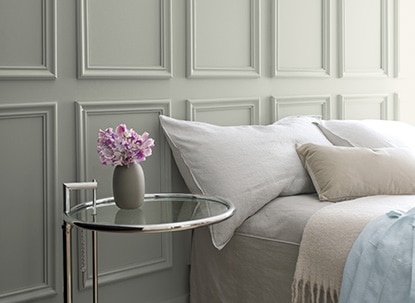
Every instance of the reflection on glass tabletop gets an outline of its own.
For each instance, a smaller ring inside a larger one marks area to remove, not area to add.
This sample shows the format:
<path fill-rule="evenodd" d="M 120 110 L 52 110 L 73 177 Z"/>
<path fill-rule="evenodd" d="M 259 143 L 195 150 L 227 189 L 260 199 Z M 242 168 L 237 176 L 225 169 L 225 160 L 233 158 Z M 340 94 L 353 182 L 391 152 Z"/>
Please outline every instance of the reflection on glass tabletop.
<path fill-rule="evenodd" d="M 224 220 L 233 215 L 235 208 L 230 202 L 223 199 L 198 195 L 184 194 L 146 194 L 144 203 L 140 208 L 129 210 L 120 209 L 116 205 L 113 198 L 100 199 L 96 201 L 95 214 L 94 213 L 94 206 L 92 201 L 76 205 L 63 215 L 63 219 L 72 225 L 87 229 L 100 231 L 123 232 L 159 232 L 190 229 L 216 223 Z"/>

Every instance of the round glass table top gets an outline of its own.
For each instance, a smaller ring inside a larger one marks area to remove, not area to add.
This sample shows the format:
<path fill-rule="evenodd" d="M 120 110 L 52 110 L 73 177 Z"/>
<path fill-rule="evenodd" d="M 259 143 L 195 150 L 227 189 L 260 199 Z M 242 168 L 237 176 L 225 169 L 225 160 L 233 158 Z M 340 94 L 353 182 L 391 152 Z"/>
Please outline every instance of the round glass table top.
<path fill-rule="evenodd" d="M 70 211 L 63 214 L 64 221 L 72 225 L 91 230 L 117 232 L 160 232 L 191 229 L 223 221 L 233 215 L 235 208 L 230 202 L 222 199 L 204 196 L 187 194 L 147 194 L 143 205 L 139 208 L 130 210 L 126 210 L 118 208 L 115 203 L 113 197 L 97 200 L 95 207 L 92 201 L 79 204 L 70 209 Z"/>

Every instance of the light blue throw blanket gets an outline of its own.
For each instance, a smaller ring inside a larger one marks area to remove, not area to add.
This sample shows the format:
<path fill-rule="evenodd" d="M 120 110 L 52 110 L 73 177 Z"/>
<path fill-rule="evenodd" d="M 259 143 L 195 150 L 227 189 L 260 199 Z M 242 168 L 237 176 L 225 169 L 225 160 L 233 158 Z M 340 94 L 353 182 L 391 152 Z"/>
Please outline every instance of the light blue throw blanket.
<path fill-rule="evenodd" d="M 363 230 L 355 242 L 346 261 L 340 294 L 339 303 L 415 303 L 415 269 L 413 265 L 415 254 L 415 208 L 411 208 L 408 212 L 392 211 L 371 221 Z"/>

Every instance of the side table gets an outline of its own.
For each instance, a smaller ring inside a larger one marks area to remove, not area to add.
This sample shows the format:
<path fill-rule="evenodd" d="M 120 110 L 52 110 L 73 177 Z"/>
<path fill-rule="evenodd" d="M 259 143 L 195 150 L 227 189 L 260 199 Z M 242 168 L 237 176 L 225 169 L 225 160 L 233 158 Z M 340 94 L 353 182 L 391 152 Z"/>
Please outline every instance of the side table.
<path fill-rule="evenodd" d="M 72 260 L 71 231 L 73 226 L 92 231 L 93 302 L 98 303 L 97 235 L 97 231 L 116 232 L 143 232 L 150 233 L 186 230 L 208 225 L 222 221 L 233 215 L 235 208 L 230 202 L 218 198 L 188 194 L 146 194 L 144 203 L 140 208 L 132 210 L 121 210 L 115 204 L 113 197 L 96 200 L 97 181 L 87 182 L 64 183 L 63 239 L 64 247 L 64 303 L 72 303 Z M 73 207 L 70 206 L 70 193 L 74 190 L 85 190 L 91 188 L 93 195 L 93 201 L 81 203 Z"/>

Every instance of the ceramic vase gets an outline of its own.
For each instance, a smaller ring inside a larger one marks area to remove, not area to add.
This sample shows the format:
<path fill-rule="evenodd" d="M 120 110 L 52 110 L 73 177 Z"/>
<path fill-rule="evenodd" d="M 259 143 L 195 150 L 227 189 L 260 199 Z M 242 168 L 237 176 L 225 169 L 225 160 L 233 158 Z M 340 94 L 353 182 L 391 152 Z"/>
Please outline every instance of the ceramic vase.
<path fill-rule="evenodd" d="M 113 190 L 114 200 L 117 206 L 121 209 L 134 209 L 138 208 L 142 205 L 144 201 L 145 189 L 145 178 L 143 170 L 140 164 L 134 163 L 127 166 L 115 166 L 113 174 Z"/>

